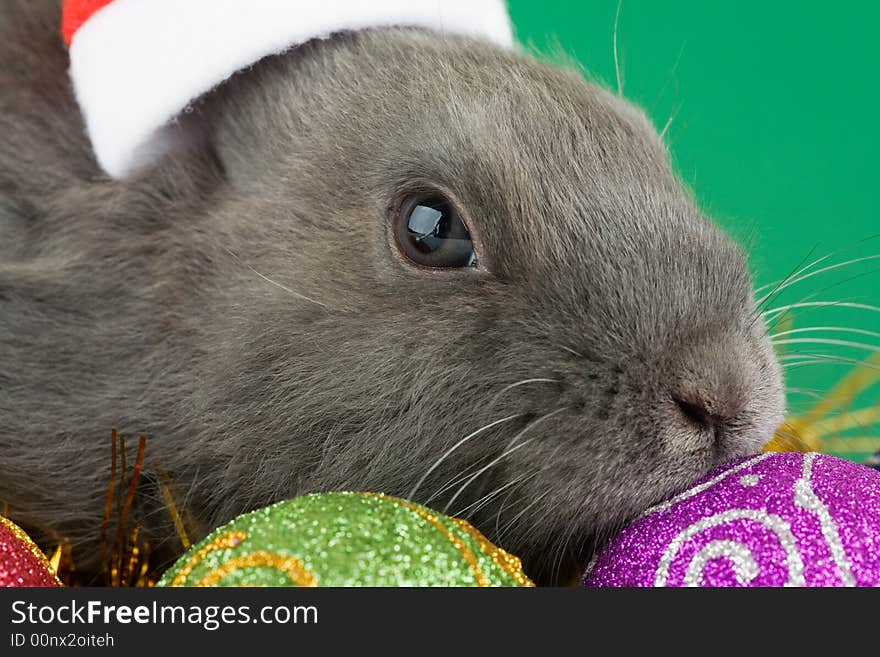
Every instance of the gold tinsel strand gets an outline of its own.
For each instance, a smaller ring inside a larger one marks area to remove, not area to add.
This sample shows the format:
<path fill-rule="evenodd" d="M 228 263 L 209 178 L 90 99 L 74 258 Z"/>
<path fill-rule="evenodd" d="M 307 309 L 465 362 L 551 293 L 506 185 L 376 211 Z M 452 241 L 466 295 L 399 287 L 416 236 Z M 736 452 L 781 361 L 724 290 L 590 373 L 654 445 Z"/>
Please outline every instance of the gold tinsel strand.
<path fill-rule="evenodd" d="M 854 400 L 880 380 L 880 352 L 875 352 L 838 382 L 832 390 L 803 415 L 789 417 L 776 432 L 773 439 L 765 446 L 764 451 L 783 452 L 823 452 L 850 453 L 862 451 L 874 451 L 880 448 L 880 437 L 846 437 L 839 434 L 852 429 L 861 428 L 880 422 L 880 404 L 856 410 L 850 410 Z M 834 416 L 828 417 L 833 411 L 838 411 Z"/>

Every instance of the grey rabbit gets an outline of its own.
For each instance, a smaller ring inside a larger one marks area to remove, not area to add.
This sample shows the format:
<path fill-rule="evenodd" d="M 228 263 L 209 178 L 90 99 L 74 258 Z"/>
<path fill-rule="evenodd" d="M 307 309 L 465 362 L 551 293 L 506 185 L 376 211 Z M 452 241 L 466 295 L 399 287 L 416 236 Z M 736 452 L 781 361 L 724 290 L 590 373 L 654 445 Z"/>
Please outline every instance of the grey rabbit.
<path fill-rule="evenodd" d="M 97 540 L 106 492 L 110 429 L 149 439 L 138 507 L 144 531 L 165 564 L 182 551 L 160 493 L 160 469 L 168 473 L 198 537 L 242 512 L 309 492 L 344 490 L 380 491 L 467 518 L 491 540 L 522 558 L 526 572 L 541 586 L 572 583 L 601 543 L 631 518 L 724 461 L 757 451 L 783 419 L 783 378 L 756 307 L 743 250 L 700 213 L 690 193 L 674 176 L 664 143 L 642 111 L 574 71 L 474 39 L 400 27 L 337 34 L 260 61 L 202 99 L 173 126 L 178 146 L 155 166 L 122 182 L 103 176 L 95 161 L 69 81 L 56 1 L 4 0 L 0 13 L 0 504 L 38 540 L 67 537 L 84 572 L 99 572 Z"/>

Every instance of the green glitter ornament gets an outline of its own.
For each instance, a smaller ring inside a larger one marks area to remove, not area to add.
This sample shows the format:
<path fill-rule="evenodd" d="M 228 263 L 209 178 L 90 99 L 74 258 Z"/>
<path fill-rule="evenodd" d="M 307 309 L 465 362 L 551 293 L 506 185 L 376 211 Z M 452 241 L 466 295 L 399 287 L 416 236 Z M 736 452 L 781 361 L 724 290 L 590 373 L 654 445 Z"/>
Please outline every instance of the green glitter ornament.
<path fill-rule="evenodd" d="M 492 544 L 466 521 L 448 517 L 407 501 L 379 494 L 346 492 L 309 495 L 282 502 L 241 516 L 213 532 L 187 552 L 158 582 L 158 586 L 380 586 L 534 586 L 523 572 L 519 559 Z"/>

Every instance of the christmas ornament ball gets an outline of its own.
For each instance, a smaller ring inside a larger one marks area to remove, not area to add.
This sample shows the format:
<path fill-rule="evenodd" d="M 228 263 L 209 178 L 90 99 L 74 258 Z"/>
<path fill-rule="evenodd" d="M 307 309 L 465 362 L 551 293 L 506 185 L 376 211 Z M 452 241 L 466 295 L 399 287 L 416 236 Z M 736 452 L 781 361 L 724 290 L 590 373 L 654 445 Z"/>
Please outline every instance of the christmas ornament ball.
<path fill-rule="evenodd" d="M 492 544 L 467 522 L 441 515 L 429 509 L 397 498 L 371 493 L 327 493 L 309 495 L 282 502 L 241 516 L 216 530 L 187 552 L 159 581 L 158 586 L 475 586 L 533 586 L 523 572 L 519 559 Z"/>
<path fill-rule="evenodd" d="M 823 454 L 768 453 L 739 460 L 716 470 L 683 493 L 647 511 L 605 546 L 588 570 L 583 585 L 592 587 L 689 586 L 728 587 L 792 586 L 797 587 L 846 586 L 880 586 L 880 471 Z"/>
<path fill-rule="evenodd" d="M 51 567 L 45 556 L 38 547 L 23 530 L 6 518 L 0 516 L 0 588 L 19 587 L 57 587 L 61 584 L 52 572 Z"/>

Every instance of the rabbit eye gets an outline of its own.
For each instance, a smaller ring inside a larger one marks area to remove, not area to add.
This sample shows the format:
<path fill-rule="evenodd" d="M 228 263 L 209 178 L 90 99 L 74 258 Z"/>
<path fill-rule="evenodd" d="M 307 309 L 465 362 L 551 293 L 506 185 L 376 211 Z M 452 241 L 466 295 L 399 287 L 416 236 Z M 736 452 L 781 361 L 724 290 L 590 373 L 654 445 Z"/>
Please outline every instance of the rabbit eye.
<path fill-rule="evenodd" d="M 464 268 L 476 266 L 477 261 L 472 240 L 468 230 L 455 207 L 448 199 L 436 194 L 413 196 L 404 202 L 396 219 L 394 228 L 396 242 L 399 249 L 406 258 L 418 265 L 431 268 Z"/>

